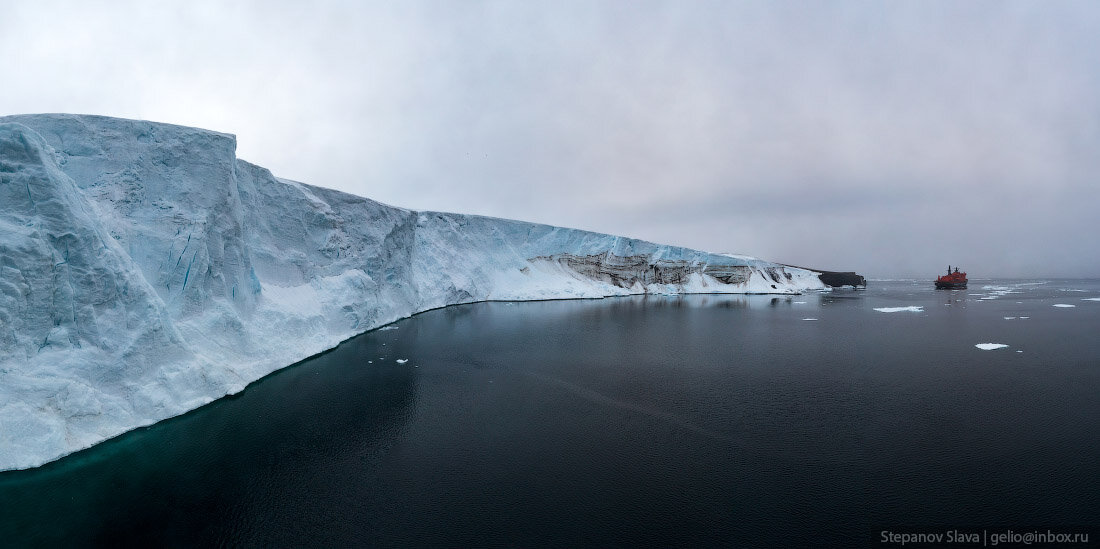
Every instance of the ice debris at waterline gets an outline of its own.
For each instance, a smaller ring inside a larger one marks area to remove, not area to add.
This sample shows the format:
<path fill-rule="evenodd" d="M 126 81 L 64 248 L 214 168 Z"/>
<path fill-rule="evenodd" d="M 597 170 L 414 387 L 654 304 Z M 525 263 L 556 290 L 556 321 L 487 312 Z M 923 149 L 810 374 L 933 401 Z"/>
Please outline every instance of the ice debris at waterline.
<path fill-rule="evenodd" d="M 1009 346 L 1007 344 L 993 343 L 979 343 L 974 346 L 982 350 L 994 350 L 1007 347 Z"/>
<path fill-rule="evenodd" d="M 644 293 L 792 293 L 825 287 L 815 272 L 741 256 L 714 254 L 591 232 L 479 216 L 413 211 L 273 176 L 268 170 L 236 158 L 234 136 L 205 130 L 149 122 L 77 115 L 25 115 L 0 118 L 0 470 L 33 467 L 140 426 L 183 413 L 232 392 L 271 372 L 325 350 L 354 335 L 427 309 L 473 301 L 585 298 Z"/>

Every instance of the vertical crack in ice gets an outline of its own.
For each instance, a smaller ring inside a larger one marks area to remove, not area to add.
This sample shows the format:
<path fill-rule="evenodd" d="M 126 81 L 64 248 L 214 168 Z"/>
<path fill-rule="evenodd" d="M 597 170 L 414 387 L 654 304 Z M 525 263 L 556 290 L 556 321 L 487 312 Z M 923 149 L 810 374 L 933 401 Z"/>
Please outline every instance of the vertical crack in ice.
<path fill-rule="evenodd" d="M 192 259 L 190 260 L 185 274 L 185 278 L 183 282 L 183 287 L 181 288 L 181 292 L 185 291 L 189 277 L 190 272 L 193 264 L 199 250 L 196 250 L 193 255 Z"/>
<path fill-rule="evenodd" d="M 175 267 L 178 267 L 189 246 L 192 234 L 193 233 L 189 232 L 185 246 L 181 252 L 177 261 Z"/>

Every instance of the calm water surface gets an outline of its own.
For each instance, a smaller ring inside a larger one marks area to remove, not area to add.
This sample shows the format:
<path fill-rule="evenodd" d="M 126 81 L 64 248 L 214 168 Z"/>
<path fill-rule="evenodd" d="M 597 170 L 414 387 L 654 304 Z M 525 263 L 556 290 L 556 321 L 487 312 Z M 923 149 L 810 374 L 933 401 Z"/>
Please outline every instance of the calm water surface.
<path fill-rule="evenodd" d="M 63 546 L 141 544 L 149 546 L 550 545 L 715 545 L 786 546 L 879 545 L 880 532 L 1057 528 L 1100 533 L 1100 304 L 1099 281 L 972 281 L 968 291 L 934 291 L 928 282 L 880 281 L 863 290 L 788 296 L 632 297 L 590 301 L 474 304 L 431 311 L 350 340 L 333 351 L 267 377 L 240 394 L 34 470 L 0 474 L 0 544 Z M 978 342 L 1009 345 L 993 351 L 978 350 Z M 876 312 L 912 305 L 920 311 Z"/>

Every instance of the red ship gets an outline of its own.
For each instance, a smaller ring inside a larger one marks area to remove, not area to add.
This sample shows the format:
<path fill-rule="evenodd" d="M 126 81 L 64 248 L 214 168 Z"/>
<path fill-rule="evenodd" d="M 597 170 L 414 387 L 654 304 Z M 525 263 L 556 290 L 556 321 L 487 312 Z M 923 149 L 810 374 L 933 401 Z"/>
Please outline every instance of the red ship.
<path fill-rule="evenodd" d="M 939 276 L 935 282 L 936 289 L 966 289 L 968 280 L 966 272 L 960 272 L 957 266 L 952 273 L 952 267 L 948 265 L 948 271 L 947 275 Z"/>

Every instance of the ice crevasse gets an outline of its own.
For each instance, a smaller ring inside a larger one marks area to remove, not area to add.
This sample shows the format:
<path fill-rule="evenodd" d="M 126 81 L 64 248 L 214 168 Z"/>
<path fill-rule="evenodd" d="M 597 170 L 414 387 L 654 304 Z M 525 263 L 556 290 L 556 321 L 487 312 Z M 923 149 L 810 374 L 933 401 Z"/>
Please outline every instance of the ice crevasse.
<path fill-rule="evenodd" d="M 825 287 L 814 272 L 741 256 L 715 254 L 592 232 L 472 215 L 411 211 L 345 193 L 275 177 L 268 170 L 236 158 L 233 135 L 182 126 L 96 116 L 56 114 L 0 117 L 0 470 L 34 467 L 128 431 L 187 411 L 240 389 L 269 373 L 330 348 L 352 336 L 424 310 L 474 301 L 590 298 L 643 293 L 792 293 Z"/>

